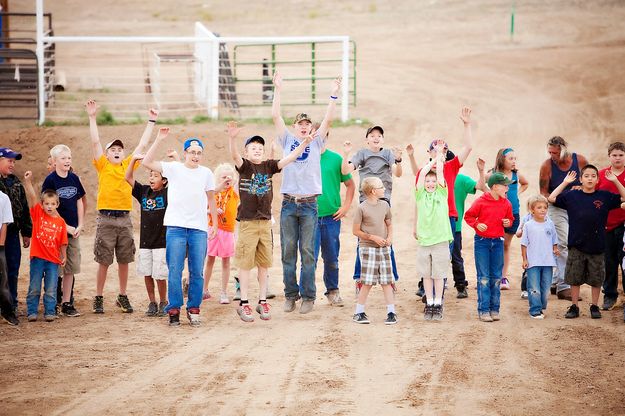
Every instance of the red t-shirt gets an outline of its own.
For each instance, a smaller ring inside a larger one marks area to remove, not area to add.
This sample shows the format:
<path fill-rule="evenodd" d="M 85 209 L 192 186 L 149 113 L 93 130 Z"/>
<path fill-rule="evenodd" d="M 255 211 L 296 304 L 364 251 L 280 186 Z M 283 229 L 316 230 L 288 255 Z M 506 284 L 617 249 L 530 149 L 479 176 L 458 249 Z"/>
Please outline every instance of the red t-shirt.
<path fill-rule="evenodd" d="M 614 229 L 625 222 L 625 210 L 621 209 L 615 209 L 609 211 L 606 225 L 606 230 L 610 231 Z M 599 171 L 599 181 L 596 189 L 601 190 L 605 190 L 618 195 L 619 193 L 615 185 L 610 181 L 605 178 L 605 172 L 611 168 L 607 167 Z M 617 176 L 618 181 L 625 186 L 625 171 Z"/>
<path fill-rule="evenodd" d="M 462 165 L 459 161 L 458 156 L 455 156 L 453 159 L 444 163 L 444 175 L 445 181 L 447 185 L 448 193 L 448 197 L 449 217 L 458 217 L 458 213 L 456 208 L 454 192 L 453 190 L 454 188 L 456 178 Z M 416 176 L 415 185 L 417 183 L 421 169 L 419 169 Z"/>
<path fill-rule="evenodd" d="M 475 200 L 469 209 L 465 212 L 464 219 L 468 225 L 475 229 L 476 234 L 482 237 L 491 238 L 498 238 L 504 236 L 503 218 L 507 218 L 512 225 L 514 219 L 511 203 L 505 198 L 500 198 L 496 200 L 492 197 L 490 193 L 485 193 Z M 482 223 L 486 224 L 487 228 L 484 232 L 480 231 L 476 228 L 478 223 Z"/>
<path fill-rule="evenodd" d="M 62 245 L 68 245 L 67 231 L 65 222 L 60 216 L 54 217 L 47 214 L 40 203 L 38 203 L 30 209 L 33 226 L 30 255 L 31 259 L 35 257 L 58 264 L 61 264 L 60 255 L 60 249 Z"/>

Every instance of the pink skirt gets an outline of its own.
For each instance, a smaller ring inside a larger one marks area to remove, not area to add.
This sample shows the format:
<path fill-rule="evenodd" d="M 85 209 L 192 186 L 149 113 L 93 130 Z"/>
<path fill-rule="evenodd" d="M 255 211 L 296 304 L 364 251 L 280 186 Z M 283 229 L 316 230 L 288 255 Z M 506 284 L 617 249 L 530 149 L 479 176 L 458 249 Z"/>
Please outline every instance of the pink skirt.
<path fill-rule="evenodd" d="M 207 255 L 214 257 L 226 258 L 233 257 L 235 253 L 235 240 L 233 232 L 226 231 L 218 229 L 216 237 L 212 240 L 208 239 L 207 250 Z"/>

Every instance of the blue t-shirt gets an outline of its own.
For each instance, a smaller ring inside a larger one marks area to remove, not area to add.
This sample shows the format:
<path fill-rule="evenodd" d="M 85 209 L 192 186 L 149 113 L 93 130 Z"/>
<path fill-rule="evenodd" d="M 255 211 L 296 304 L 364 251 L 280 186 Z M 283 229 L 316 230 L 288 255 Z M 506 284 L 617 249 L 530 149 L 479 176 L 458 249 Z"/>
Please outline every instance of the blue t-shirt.
<path fill-rule="evenodd" d="M 558 243 L 557 233 L 554 224 L 550 219 L 546 218 L 544 222 L 538 222 L 530 218 L 523 226 L 523 232 L 521 240 L 521 245 L 526 247 L 527 253 L 528 267 L 543 266 L 551 266 L 555 268 L 556 264 L 553 252 L 553 246 Z"/>
<path fill-rule="evenodd" d="M 45 179 L 42 186 L 42 192 L 49 189 L 56 191 L 59 197 L 60 204 L 57 210 L 59 214 L 65 221 L 67 225 L 74 227 L 78 227 L 78 220 L 77 201 L 85 195 L 85 191 L 78 176 L 72 172 L 68 173 L 67 177 L 64 178 L 58 175 L 56 171 L 49 174 Z"/>
<path fill-rule="evenodd" d="M 619 208 L 621 203 L 620 196 L 607 191 L 597 190 L 591 193 L 585 193 L 581 190 L 572 190 L 557 197 L 554 206 L 567 210 L 569 222 L 568 247 L 573 247 L 587 254 L 600 254 L 604 252 L 605 246 L 605 227 L 607 222 L 608 212 L 613 209 Z"/>

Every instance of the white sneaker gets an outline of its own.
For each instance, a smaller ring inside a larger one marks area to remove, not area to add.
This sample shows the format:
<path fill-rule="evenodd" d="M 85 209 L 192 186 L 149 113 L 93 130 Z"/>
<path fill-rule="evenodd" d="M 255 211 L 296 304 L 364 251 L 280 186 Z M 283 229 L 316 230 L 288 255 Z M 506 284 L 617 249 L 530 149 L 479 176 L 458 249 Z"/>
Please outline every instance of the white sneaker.
<path fill-rule="evenodd" d="M 522 291 L 520 296 L 522 300 L 523 299 L 528 299 L 528 292 L 526 291 Z"/>
<path fill-rule="evenodd" d="M 540 320 L 544 319 L 544 315 L 542 313 L 539 315 L 531 315 L 531 318 L 534 319 L 540 319 Z"/>
<path fill-rule="evenodd" d="M 229 298 L 226 292 L 221 292 L 220 297 L 220 299 L 219 303 L 222 304 L 229 304 L 230 302 Z"/>

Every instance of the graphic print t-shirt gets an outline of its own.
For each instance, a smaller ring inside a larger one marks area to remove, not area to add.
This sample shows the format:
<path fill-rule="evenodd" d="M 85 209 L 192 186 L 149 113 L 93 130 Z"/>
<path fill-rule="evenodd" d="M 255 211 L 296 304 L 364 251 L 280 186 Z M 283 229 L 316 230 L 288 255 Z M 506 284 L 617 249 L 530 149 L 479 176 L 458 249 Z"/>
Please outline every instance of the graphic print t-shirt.
<path fill-rule="evenodd" d="M 243 159 L 243 164 L 236 169 L 240 176 L 239 183 L 240 204 L 238 209 L 237 218 L 238 221 L 252 220 L 271 220 L 271 206 L 273 195 L 272 176 L 281 171 L 278 167 L 278 160 L 273 159 L 264 161 L 259 164 L 253 164 L 248 159 Z"/>
<path fill-rule="evenodd" d="M 38 203 L 30 209 L 31 216 L 33 223 L 33 230 L 31 244 L 30 258 L 34 257 L 49 261 L 56 264 L 60 264 L 60 249 L 62 245 L 68 245 L 68 239 L 65 221 L 60 216 L 54 217 L 47 214 L 40 203 Z"/>
<path fill-rule="evenodd" d="M 166 186 L 157 191 L 152 190 L 149 185 L 143 185 L 136 180 L 132 190 L 132 194 L 137 200 L 141 206 L 140 248 L 145 249 L 157 249 L 166 247 L 166 229 L 163 223 L 167 205 L 167 196 L 168 192 Z"/>
<path fill-rule="evenodd" d="M 85 195 L 85 191 L 77 175 L 71 172 L 64 178 L 60 176 L 55 172 L 51 172 L 45 179 L 42 186 L 42 192 L 49 189 L 56 191 L 58 195 L 60 204 L 57 210 L 59 214 L 65 221 L 67 225 L 74 227 L 78 227 L 78 218 L 77 201 Z"/>

